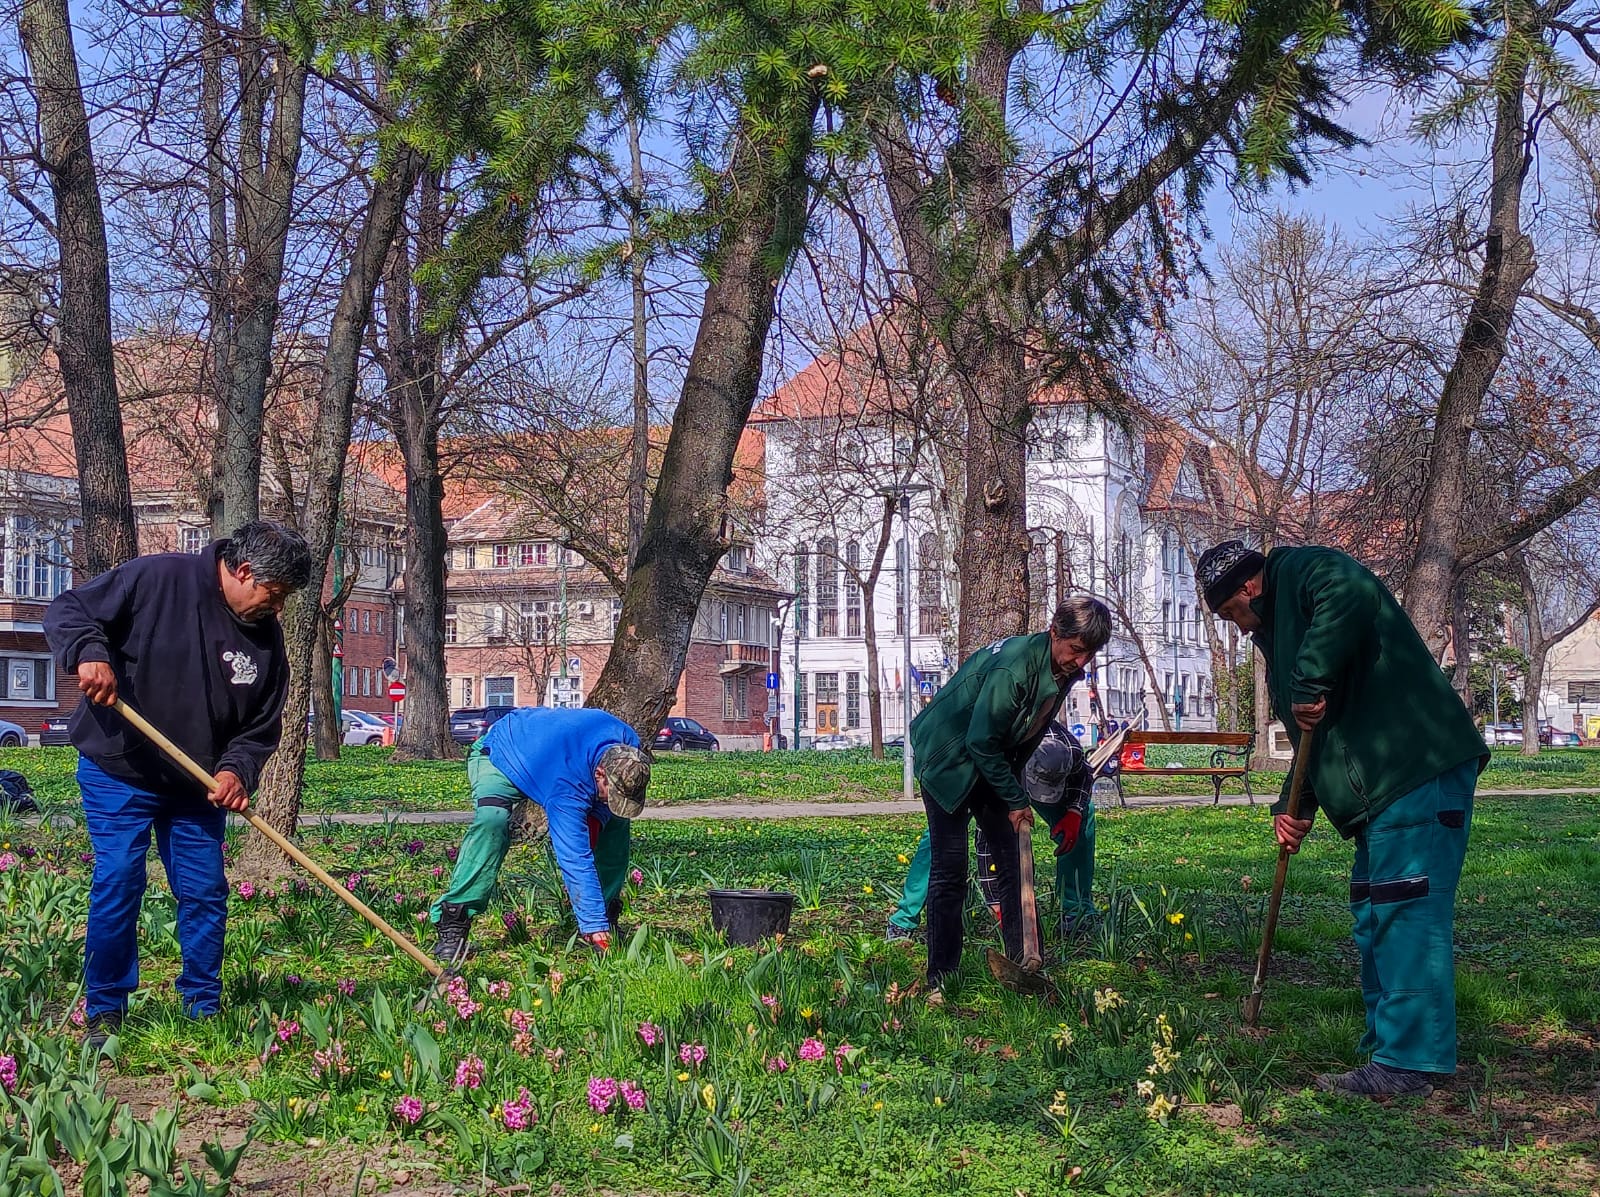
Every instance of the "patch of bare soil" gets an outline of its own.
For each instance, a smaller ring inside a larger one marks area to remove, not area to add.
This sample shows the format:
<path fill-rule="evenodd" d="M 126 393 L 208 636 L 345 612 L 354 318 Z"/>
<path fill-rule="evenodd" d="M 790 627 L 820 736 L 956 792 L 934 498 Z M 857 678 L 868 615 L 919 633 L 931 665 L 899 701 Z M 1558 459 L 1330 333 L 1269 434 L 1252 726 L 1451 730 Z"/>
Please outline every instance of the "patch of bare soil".
<path fill-rule="evenodd" d="M 1215 1128 L 1226 1133 L 1239 1145 L 1248 1147 L 1258 1145 L 1261 1140 L 1254 1128 L 1246 1123 L 1240 1107 L 1233 1102 L 1221 1101 L 1199 1107 L 1199 1111 Z"/>
<path fill-rule="evenodd" d="M 359 1194 L 385 1194 L 389 1197 L 450 1197 L 458 1191 L 455 1185 L 438 1177 L 437 1165 L 403 1141 L 356 1144 L 343 1141 L 312 1145 L 270 1143 L 257 1140 L 245 1154 L 232 1188 L 236 1197 L 355 1197 Z M 205 1169 L 202 1145 L 210 1141 L 230 1150 L 244 1141 L 255 1116 L 251 1106 L 219 1108 L 178 1096 L 170 1076 L 133 1077 L 118 1075 L 107 1078 L 106 1093 L 128 1104 L 137 1117 L 146 1118 L 156 1109 L 180 1102 L 179 1160 L 185 1165 Z M 142 1183 L 136 1192 L 147 1191 Z"/>

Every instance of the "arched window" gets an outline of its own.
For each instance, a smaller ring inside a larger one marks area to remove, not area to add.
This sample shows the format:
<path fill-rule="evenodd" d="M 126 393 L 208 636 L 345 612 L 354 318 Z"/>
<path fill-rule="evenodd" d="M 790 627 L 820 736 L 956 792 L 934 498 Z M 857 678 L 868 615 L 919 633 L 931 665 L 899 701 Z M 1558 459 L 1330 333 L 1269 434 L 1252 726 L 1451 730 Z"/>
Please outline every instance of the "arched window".
<path fill-rule="evenodd" d="M 852 638 L 862 637 L 862 594 L 858 579 L 860 564 L 860 548 L 858 543 L 853 540 L 847 543 L 845 553 L 846 568 L 843 583 L 845 590 L 846 619 L 845 636 Z"/>
<path fill-rule="evenodd" d="M 837 542 L 832 538 L 822 538 L 817 545 L 816 580 L 816 634 L 820 637 L 837 637 L 839 629 L 838 574 Z"/>

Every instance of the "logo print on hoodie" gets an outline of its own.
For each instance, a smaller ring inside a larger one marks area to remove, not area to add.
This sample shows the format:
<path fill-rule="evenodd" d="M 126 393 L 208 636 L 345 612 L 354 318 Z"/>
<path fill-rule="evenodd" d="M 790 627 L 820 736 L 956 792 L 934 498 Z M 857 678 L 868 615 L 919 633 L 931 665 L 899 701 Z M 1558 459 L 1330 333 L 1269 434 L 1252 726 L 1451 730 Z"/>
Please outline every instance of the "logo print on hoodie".
<path fill-rule="evenodd" d="M 259 671 L 257 664 L 243 651 L 228 651 L 223 654 L 222 660 L 232 666 L 233 672 L 231 683 L 235 685 L 251 685 L 256 681 Z"/>

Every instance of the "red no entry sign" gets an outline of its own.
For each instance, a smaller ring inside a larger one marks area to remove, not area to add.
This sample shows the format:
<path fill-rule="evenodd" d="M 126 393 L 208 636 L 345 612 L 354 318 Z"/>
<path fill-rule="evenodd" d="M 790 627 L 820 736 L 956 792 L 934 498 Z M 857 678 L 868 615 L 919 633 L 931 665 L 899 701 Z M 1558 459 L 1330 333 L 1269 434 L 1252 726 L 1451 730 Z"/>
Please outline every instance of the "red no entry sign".
<path fill-rule="evenodd" d="M 404 682 L 400 680 L 393 680 L 388 683 L 387 692 L 388 698 L 393 702 L 399 702 L 404 700 L 406 696 L 406 686 Z"/>

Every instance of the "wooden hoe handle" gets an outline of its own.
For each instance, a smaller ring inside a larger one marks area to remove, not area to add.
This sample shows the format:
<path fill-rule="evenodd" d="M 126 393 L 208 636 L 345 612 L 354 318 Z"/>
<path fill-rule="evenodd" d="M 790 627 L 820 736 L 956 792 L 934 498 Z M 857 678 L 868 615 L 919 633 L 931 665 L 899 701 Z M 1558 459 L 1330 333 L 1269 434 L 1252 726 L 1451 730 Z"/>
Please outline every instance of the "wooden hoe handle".
<path fill-rule="evenodd" d="M 1251 992 L 1245 1003 L 1244 1016 L 1247 1026 L 1255 1026 L 1259 1017 L 1265 980 L 1270 960 L 1291 853 L 1287 847 L 1281 845 Z M 1296 750 L 1288 798 L 1286 813 L 1290 819 L 1298 819 L 1300 797 L 1309 762 L 1314 731 L 1303 734 Z"/>
<path fill-rule="evenodd" d="M 326 871 L 307 856 L 290 841 L 251 810 L 240 812 L 247 823 L 270 840 L 281 850 L 407 954 L 431 975 L 437 977 L 443 972 L 442 967 L 415 944 L 367 906 Z M 216 792 L 218 781 L 149 721 L 119 698 L 112 707 L 210 792 Z"/>

